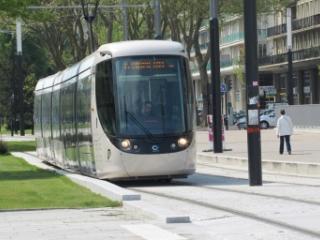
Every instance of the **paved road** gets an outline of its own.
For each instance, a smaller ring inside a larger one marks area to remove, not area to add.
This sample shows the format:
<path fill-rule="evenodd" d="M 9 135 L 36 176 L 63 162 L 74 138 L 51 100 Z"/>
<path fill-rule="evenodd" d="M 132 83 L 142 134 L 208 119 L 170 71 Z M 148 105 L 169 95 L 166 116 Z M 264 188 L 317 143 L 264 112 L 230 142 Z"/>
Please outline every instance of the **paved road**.
<path fill-rule="evenodd" d="M 286 161 L 290 161 L 310 163 L 320 163 L 320 133 L 312 132 L 296 131 L 291 138 L 292 148 L 292 155 L 288 155 L 285 150 L 284 154 L 282 155 L 279 154 L 279 140 L 276 136 L 274 128 L 269 130 L 261 130 L 261 143 L 262 159 L 265 160 Z M 228 149 L 232 149 L 232 151 L 225 151 L 222 155 L 234 156 L 241 157 L 248 157 L 247 142 L 247 132 L 244 130 L 231 130 L 225 132 L 226 139 L 224 143 L 224 148 Z M 209 146 L 208 139 L 208 135 L 206 131 L 197 131 L 197 151 L 201 152 L 206 149 L 212 148 L 211 143 Z"/>
<path fill-rule="evenodd" d="M 196 174 L 185 180 L 176 180 L 169 184 L 162 184 L 151 182 L 146 184 L 134 183 L 126 186 L 142 195 L 140 201 L 124 202 L 124 208 L 108 209 L 56 210 L 9 212 L 0 212 L 0 238 L 18 240 L 74 239 L 155 240 L 220 240 L 291 239 L 299 240 L 320 239 L 320 207 L 319 196 L 320 178 L 307 178 L 280 175 L 276 174 L 263 174 L 264 185 L 260 187 L 248 187 L 247 172 L 239 170 L 230 170 L 203 164 L 199 164 Z M 320 134 L 297 132 L 293 137 L 293 155 L 278 156 L 278 141 L 273 130 L 263 130 L 261 135 L 263 144 L 262 150 L 263 158 L 270 158 L 276 160 L 310 162 L 319 161 L 320 152 L 317 148 Z M 223 153 L 237 157 L 246 157 L 246 131 L 227 131 L 226 136 L 227 147 L 234 150 Z M 163 219 L 163 212 L 182 216 L 190 215 L 191 223 L 167 224 Z M 199 151 L 209 148 L 206 132 L 197 132 Z"/>

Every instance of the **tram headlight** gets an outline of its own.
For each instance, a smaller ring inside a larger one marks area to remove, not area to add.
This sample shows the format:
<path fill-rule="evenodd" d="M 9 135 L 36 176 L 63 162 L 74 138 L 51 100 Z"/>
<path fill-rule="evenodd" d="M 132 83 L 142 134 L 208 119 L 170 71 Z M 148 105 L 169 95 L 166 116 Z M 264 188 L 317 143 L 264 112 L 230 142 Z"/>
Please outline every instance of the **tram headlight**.
<path fill-rule="evenodd" d="M 121 141 L 121 147 L 124 149 L 128 150 L 132 147 L 131 146 L 130 140 L 126 139 L 125 139 Z"/>
<path fill-rule="evenodd" d="M 182 137 L 178 139 L 178 146 L 182 148 L 187 146 L 188 144 L 188 140 L 186 138 Z"/>

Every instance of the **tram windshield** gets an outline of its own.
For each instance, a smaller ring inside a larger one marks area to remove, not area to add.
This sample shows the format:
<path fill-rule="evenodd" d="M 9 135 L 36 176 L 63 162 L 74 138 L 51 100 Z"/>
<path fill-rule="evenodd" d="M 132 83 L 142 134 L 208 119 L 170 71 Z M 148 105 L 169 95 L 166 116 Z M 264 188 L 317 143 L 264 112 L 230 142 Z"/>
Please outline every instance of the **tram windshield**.
<path fill-rule="evenodd" d="M 117 122 L 116 130 L 119 135 L 126 136 L 139 136 L 170 135 L 187 132 L 191 128 L 190 117 L 188 117 L 191 113 L 192 109 L 188 106 L 193 103 L 188 95 L 192 92 L 189 85 L 190 84 L 186 70 L 186 63 L 183 57 L 173 56 L 141 56 L 137 57 L 125 57 L 116 59 L 113 64 L 115 91 L 116 116 Z"/>

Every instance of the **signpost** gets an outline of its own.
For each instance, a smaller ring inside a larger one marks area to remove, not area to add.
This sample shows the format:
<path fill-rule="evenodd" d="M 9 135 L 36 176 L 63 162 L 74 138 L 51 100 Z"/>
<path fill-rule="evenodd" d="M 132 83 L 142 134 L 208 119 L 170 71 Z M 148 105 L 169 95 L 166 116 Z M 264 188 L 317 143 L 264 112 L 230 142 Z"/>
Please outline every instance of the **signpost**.
<path fill-rule="evenodd" d="M 258 76 L 257 53 L 257 30 L 256 7 L 256 1 L 250 0 L 244 0 L 244 4 L 245 38 L 245 50 L 246 62 L 245 66 L 246 70 L 246 81 L 247 103 L 247 114 L 248 118 L 247 123 L 248 154 L 249 170 L 249 182 L 251 186 L 258 186 L 262 185 L 262 178 L 261 155 L 261 144 L 259 120 L 259 85 Z"/>

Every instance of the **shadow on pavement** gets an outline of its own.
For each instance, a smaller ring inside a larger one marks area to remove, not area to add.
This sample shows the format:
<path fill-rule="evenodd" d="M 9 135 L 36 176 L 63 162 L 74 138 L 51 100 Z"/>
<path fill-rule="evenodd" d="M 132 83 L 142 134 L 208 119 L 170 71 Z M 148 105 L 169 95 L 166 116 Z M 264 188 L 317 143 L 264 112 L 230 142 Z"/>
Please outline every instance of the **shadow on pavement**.
<path fill-rule="evenodd" d="M 243 179 L 212 175 L 196 173 L 197 174 L 192 175 L 185 179 L 174 179 L 170 182 L 166 181 L 165 179 L 161 180 L 137 180 L 133 181 L 115 182 L 114 183 L 122 187 L 168 187 L 173 186 L 171 187 L 180 186 L 191 186 L 195 185 L 199 186 L 210 185 L 216 186 L 229 185 L 248 185 L 249 183 L 247 179 Z"/>

